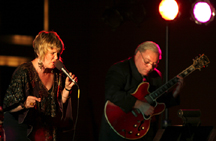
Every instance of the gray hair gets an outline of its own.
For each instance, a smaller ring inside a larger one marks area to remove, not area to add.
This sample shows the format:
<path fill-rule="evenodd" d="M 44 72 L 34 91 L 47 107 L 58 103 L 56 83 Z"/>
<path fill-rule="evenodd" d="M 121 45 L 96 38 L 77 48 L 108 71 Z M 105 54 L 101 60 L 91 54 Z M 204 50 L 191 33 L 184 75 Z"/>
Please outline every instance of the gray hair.
<path fill-rule="evenodd" d="M 150 50 L 158 54 L 158 57 L 160 61 L 162 58 L 162 52 L 159 46 L 159 45 L 154 42 L 150 41 L 145 41 L 147 42 L 144 42 L 139 45 L 138 46 L 135 51 L 135 55 L 138 51 L 143 52 L 147 51 L 145 50 Z"/>

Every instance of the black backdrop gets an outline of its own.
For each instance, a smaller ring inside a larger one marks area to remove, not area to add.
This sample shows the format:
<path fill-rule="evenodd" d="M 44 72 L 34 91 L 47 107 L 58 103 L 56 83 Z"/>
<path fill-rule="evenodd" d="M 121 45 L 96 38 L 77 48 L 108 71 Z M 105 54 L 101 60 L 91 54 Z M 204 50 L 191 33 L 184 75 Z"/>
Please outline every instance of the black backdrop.
<path fill-rule="evenodd" d="M 122 2 L 119 0 L 115 1 L 103 0 L 105 1 L 89 0 L 82 0 L 76 1 L 49 1 L 49 29 L 57 32 L 64 42 L 66 49 L 63 54 L 64 63 L 67 68 L 78 77 L 81 92 L 78 123 L 76 133 L 76 140 L 97 140 L 104 103 L 104 83 L 106 72 L 111 65 L 116 62 L 125 59 L 134 54 L 134 50 L 142 41 L 150 40 L 159 44 L 163 52 L 163 58 L 160 62 L 158 68 L 165 75 L 165 66 L 166 26 L 168 25 L 169 33 L 169 80 L 173 77 L 189 66 L 193 63 L 192 59 L 203 53 L 207 55 L 211 62 L 208 67 L 199 71 L 197 70 L 185 78 L 184 85 L 181 94 L 181 105 L 169 109 L 169 117 L 172 125 L 177 125 L 182 124 L 181 119 L 176 115 L 179 109 L 201 109 L 201 124 L 204 126 L 216 126 L 216 114 L 213 109 L 216 107 L 215 98 L 215 85 L 214 81 L 216 78 L 215 74 L 216 30 L 216 19 L 207 25 L 197 25 L 189 18 L 190 7 L 193 1 L 183 0 L 179 0 L 181 13 L 179 17 L 173 22 L 167 24 L 159 15 L 157 10 L 160 0 L 149 1 L 145 0 L 141 2 L 145 8 L 147 15 L 143 21 L 139 24 L 127 19 L 119 26 L 114 30 L 109 26 L 103 22 L 102 17 L 106 7 L 114 7 L 114 1 L 117 5 Z M 35 36 L 40 30 L 43 30 L 43 1 L 35 1 L 28 2 L 5 2 L 1 1 L 1 18 L 0 31 L 2 35 L 9 34 L 19 34 Z M 13 68 L 8 68 L 3 66 L 1 69 L 1 100 L 9 81 Z M 20 48 L 20 55 L 25 50 L 26 54 L 21 56 L 33 57 L 33 51 L 31 47 Z M 1 55 L 12 55 L 16 53 L 1 44 Z M 76 101 L 77 90 L 75 87 L 73 92 L 74 112 L 74 117 L 76 117 Z M 216 3 L 212 3 L 215 7 Z"/>

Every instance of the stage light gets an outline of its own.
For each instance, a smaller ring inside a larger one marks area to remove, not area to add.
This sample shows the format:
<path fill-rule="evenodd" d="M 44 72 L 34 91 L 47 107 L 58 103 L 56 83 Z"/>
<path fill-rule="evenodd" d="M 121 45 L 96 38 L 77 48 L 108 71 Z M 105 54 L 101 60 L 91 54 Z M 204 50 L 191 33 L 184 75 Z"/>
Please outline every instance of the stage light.
<path fill-rule="evenodd" d="M 163 19 L 164 19 L 168 21 L 174 20 L 178 14 L 179 12 L 179 8 L 178 3 L 174 0 L 162 0 L 159 5 L 159 12 Z"/>
<path fill-rule="evenodd" d="M 108 25 L 112 28 L 115 29 L 121 25 L 124 21 L 123 16 L 122 16 L 117 8 L 108 8 L 110 9 L 106 9 L 103 14 L 102 16 L 102 20 Z"/>
<path fill-rule="evenodd" d="M 191 14 L 192 18 L 195 22 L 195 23 L 200 24 L 207 24 L 214 19 L 215 14 L 215 10 L 213 6 L 211 4 L 209 0 L 203 0 L 205 1 L 197 0 L 192 6 L 192 10 Z"/>

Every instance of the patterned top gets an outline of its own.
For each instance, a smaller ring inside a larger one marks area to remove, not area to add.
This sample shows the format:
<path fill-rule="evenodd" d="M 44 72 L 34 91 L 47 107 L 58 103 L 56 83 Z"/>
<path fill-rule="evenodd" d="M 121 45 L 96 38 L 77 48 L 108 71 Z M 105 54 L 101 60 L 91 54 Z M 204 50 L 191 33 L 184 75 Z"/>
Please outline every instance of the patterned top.
<path fill-rule="evenodd" d="M 18 119 L 18 123 L 23 124 L 27 124 L 31 128 L 28 128 L 27 133 L 30 139 L 35 140 L 45 140 L 47 141 L 52 140 L 56 140 L 56 130 L 60 121 L 61 121 L 63 117 L 63 104 L 61 98 L 61 93 L 64 85 L 62 81 L 62 74 L 56 69 L 54 69 L 54 82 L 51 89 L 49 90 L 44 86 L 36 71 L 31 62 L 23 64 L 16 69 L 12 77 L 12 79 L 8 89 L 7 90 L 5 95 L 3 107 L 4 111 L 8 111 L 12 109 L 25 102 L 27 96 L 33 96 L 41 98 L 41 102 L 37 102 L 34 108 L 26 109 L 22 110 L 22 112 L 19 112 Z M 67 104 L 72 105 L 69 101 Z M 72 112 L 68 115 L 72 115 Z M 70 105 L 66 107 L 71 107 Z"/>

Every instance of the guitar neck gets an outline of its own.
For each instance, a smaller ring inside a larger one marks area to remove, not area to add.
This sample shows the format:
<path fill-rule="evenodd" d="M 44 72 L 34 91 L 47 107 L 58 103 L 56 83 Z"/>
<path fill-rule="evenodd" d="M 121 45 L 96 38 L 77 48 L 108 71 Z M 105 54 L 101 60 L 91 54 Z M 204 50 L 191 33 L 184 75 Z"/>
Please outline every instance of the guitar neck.
<path fill-rule="evenodd" d="M 179 78 L 177 77 L 175 77 L 173 78 L 163 85 L 153 92 L 148 95 L 154 100 L 161 96 L 162 94 L 171 88 L 177 83 Z M 185 77 L 189 75 L 191 73 L 196 70 L 194 66 L 192 65 L 190 66 L 184 70 L 180 73 L 178 75 L 184 78 Z"/>

